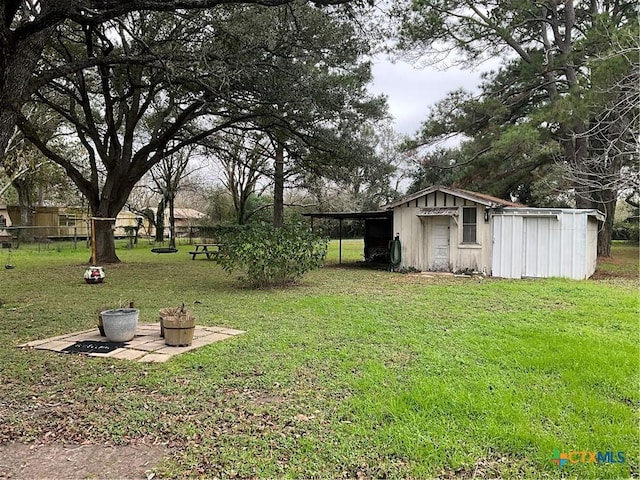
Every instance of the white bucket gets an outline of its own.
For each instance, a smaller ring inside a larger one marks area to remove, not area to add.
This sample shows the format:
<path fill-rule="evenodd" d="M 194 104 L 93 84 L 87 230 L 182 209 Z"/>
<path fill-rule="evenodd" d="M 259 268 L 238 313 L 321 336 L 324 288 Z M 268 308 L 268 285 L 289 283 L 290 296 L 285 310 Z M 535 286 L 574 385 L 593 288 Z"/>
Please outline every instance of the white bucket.
<path fill-rule="evenodd" d="M 132 340 L 135 335 L 139 313 L 139 309 L 124 308 L 119 309 L 107 310 L 101 312 L 104 331 L 107 338 L 113 342 L 126 342 Z"/>

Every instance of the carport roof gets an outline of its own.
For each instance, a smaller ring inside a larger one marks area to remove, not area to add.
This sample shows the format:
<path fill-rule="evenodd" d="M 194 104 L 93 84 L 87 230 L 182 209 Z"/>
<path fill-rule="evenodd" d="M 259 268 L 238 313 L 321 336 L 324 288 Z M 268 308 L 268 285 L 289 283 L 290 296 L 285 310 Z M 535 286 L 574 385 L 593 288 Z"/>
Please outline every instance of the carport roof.
<path fill-rule="evenodd" d="M 372 219 L 391 218 L 394 213 L 390 210 L 383 210 L 381 211 L 353 212 L 324 212 L 304 213 L 301 215 L 313 218 L 349 219 Z"/>

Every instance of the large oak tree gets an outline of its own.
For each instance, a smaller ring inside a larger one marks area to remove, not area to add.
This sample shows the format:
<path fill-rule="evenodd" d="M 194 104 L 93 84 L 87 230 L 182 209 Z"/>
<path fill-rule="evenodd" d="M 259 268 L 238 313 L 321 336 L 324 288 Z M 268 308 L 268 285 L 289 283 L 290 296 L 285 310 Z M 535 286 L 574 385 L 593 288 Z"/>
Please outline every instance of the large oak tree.
<path fill-rule="evenodd" d="M 274 9 L 242 6 L 229 6 L 197 14 L 134 14 L 98 25 L 80 28 L 66 25 L 56 30 L 55 40 L 43 53 L 44 64 L 49 69 L 71 64 L 74 58 L 101 59 L 96 66 L 51 79 L 34 94 L 35 101 L 63 120 L 58 130 L 59 135 L 68 135 L 68 142 L 77 141 L 84 149 L 84 156 L 69 157 L 49 143 L 38 127 L 21 114 L 18 121 L 23 132 L 47 157 L 62 166 L 87 199 L 95 218 L 113 219 L 123 207 L 133 187 L 155 164 L 190 145 L 203 142 L 213 134 L 232 128 L 268 131 L 286 135 L 288 152 L 312 149 L 325 153 L 338 152 L 349 142 L 337 140 L 346 136 L 352 124 L 382 112 L 383 99 L 369 99 L 363 87 L 370 77 L 368 64 L 359 64 L 358 57 L 364 50 L 348 22 L 335 22 L 327 15 L 302 3 Z M 101 263 L 118 262 L 111 233 L 112 221 L 95 222 L 97 260 Z M 277 18 L 286 17 L 286 34 L 270 27 L 282 25 Z M 124 56 L 130 59 L 127 63 L 119 62 Z"/>
<path fill-rule="evenodd" d="M 34 95 L 35 101 L 63 120 L 58 129 L 58 135 L 67 135 L 67 142 L 77 142 L 83 147 L 84 155 L 73 157 L 66 155 L 50 143 L 39 127 L 20 114 L 18 120 L 21 130 L 47 157 L 62 167 L 87 199 L 93 216 L 99 219 L 113 219 L 119 214 L 136 182 L 165 156 L 169 156 L 213 133 L 250 118 L 253 114 L 236 108 L 234 102 L 251 72 L 249 68 L 238 62 L 235 43 L 215 37 L 222 20 L 212 12 L 208 18 L 198 15 L 151 14 L 147 15 L 131 14 L 124 18 L 94 27 L 74 28 L 67 26 L 57 29 L 55 38 L 43 56 L 45 63 L 54 67 L 71 63 L 77 57 L 105 59 L 94 68 L 76 71 L 47 82 Z M 112 233 L 113 220 L 96 220 L 95 225 L 97 260 L 101 263 L 117 262 Z M 108 58 L 124 56 L 143 60 L 109 65 Z M 180 50 L 186 45 L 191 53 Z"/>

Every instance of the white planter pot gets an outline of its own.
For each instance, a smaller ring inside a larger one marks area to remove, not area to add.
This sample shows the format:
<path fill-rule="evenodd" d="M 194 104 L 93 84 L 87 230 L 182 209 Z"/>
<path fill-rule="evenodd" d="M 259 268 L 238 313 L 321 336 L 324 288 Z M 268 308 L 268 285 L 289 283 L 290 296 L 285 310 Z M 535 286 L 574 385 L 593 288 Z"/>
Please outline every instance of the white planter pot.
<path fill-rule="evenodd" d="M 100 266 L 90 266 L 84 273 L 84 278 L 86 283 L 91 284 L 102 283 L 105 277 L 104 267 Z"/>
<path fill-rule="evenodd" d="M 104 331 L 107 339 L 113 342 L 126 342 L 132 340 L 135 335 L 139 313 L 139 309 L 124 308 L 119 309 L 107 310 L 101 312 Z"/>

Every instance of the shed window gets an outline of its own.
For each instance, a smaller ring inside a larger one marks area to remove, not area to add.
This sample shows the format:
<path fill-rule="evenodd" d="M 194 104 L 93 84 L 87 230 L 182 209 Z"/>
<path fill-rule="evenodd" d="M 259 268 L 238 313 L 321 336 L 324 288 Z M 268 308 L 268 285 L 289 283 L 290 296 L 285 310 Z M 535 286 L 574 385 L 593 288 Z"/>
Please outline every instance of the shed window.
<path fill-rule="evenodd" d="M 463 243 L 477 243 L 477 207 L 463 207 Z"/>

